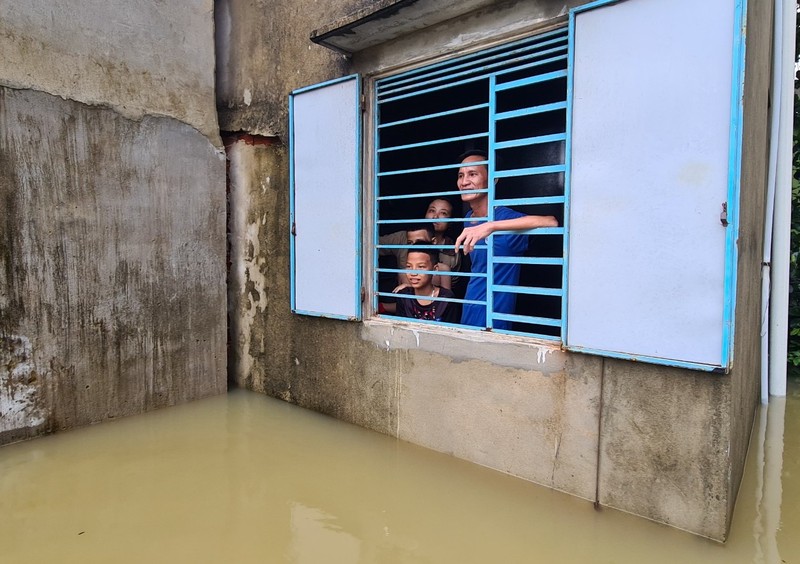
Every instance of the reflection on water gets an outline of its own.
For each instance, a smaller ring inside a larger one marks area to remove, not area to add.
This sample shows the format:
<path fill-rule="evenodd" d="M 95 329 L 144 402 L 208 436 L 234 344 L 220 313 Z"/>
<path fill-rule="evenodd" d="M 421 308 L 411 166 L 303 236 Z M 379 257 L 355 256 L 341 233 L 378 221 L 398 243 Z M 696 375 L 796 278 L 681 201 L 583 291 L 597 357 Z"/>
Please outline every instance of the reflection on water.
<path fill-rule="evenodd" d="M 612 510 L 595 511 L 587 502 L 365 430 L 257 394 L 239 391 L 224 396 L 11 446 L 0 449 L 0 562 L 264 562 L 323 563 L 488 562 L 775 563 L 800 561 L 800 388 L 794 381 L 787 400 L 775 400 L 768 411 L 759 414 L 729 542 L 722 545 Z"/>

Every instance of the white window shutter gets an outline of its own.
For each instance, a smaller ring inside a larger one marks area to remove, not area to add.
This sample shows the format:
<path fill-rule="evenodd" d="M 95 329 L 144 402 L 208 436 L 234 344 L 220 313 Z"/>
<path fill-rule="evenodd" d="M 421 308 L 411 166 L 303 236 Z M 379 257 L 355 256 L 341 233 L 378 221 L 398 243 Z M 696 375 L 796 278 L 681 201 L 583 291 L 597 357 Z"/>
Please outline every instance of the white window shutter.
<path fill-rule="evenodd" d="M 731 236 L 719 216 L 731 193 L 738 195 L 738 173 L 731 149 L 732 93 L 734 86 L 735 3 L 725 0 L 629 0 L 573 13 L 573 59 L 567 327 L 566 345 L 569 349 L 710 370 L 717 369 L 727 362 L 725 330 L 731 323 L 726 301 L 734 290 L 725 263 L 731 260 Z"/>
<path fill-rule="evenodd" d="M 355 75 L 297 90 L 290 95 L 291 271 L 291 311 L 303 314 L 353 320 L 361 319 L 361 267 L 360 128 L 360 78 Z"/>

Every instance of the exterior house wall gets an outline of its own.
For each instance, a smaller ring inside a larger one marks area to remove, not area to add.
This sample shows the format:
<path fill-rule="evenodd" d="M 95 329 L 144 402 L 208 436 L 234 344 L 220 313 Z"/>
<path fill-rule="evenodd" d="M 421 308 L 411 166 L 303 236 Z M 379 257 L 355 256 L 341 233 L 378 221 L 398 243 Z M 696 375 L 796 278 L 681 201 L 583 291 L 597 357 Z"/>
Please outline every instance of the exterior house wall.
<path fill-rule="evenodd" d="M 218 132 L 214 99 L 213 2 L 55 1 L 44 3 L 0 2 L 0 248 L 0 444 L 153 409 L 223 392 L 226 388 L 225 257 L 225 163 Z"/>
<path fill-rule="evenodd" d="M 269 144 L 236 143 L 228 153 L 236 172 L 230 176 L 238 217 L 231 225 L 231 260 L 238 273 L 229 288 L 232 318 L 237 329 L 232 367 L 236 384 L 357 424 L 609 506 L 719 540 L 725 539 L 740 480 L 757 396 L 758 279 L 764 187 L 766 72 L 752 70 L 767 67 L 769 6 L 749 7 L 742 212 L 739 278 L 734 369 L 726 376 L 563 352 L 560 348 L 511 337 L 436 328 L 410 329 L 372 318 L 359 323 L 294 315 L 289 311 L 289 213 L 287 96 L 293 89 L 356 72 L 376 72 L 474 47 L 489 38 L 504 39 L 534 27 L 562 21 L 570 4 L 525 0 L 495 4 L 453 22 L 445 22 L 358 53 L 352 61 L 307 41 L 312 29 L 363 7 L 361 2 L 275 2 L 267 14 L 257 2 L 219 2 L 217 18 L 226 18 L 225 35 L 218 35 L 218 50 L 226 55 L 218 101 L 222 130 L 260 133 L 275 137 Z"/>
<path fill-rule="evenodd" d="M 738 288 L 735 327 L 734 369 L 731 373 L 731 420 L 730 457 L 732 464 L 728 500 L 731 514 L 742 476 L 756 407 L 760 397 L 761 345 L 760 338 L 761 316 L 761 274 L 762 270 L 767 171 L 770 130 L 769 94 L 771 89 L 772 45 L 773 5 L 762 2 L 748 2 L 747 29 L 763 30 L 755 34 L 747 33 L 746 74 L 743 96 L 743 133 L 740 212 L 739 263 L 737 267 Z"/>

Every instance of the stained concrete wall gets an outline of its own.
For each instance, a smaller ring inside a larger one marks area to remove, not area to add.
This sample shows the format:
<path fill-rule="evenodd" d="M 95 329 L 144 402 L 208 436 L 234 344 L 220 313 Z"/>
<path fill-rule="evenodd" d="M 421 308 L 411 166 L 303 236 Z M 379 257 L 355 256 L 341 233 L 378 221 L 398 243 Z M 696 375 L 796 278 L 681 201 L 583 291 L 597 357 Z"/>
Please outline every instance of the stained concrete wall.
<path fill-rule="evenodd" d="M 215 4 L 216 20 L 217 75 L 217 88 L 220 128 L 224 131 L 237 132 L 285 138 L 288 125 L 287 95 L 291 90 L 332 77 L 342 76 L 350 65 L 344 56 L 309 42 L 308 37 L 315 22 L 333 21 L 370 4 L 371 0 L 323 0 L 311 3 L 262 0 L 217 0 Z"/>
<path fill-rule="evenodd" d="M 194 127 L 219 146 L 217 118 L 214 109 L 214 79 L 213 0 L 166 0 L 158 2 L 114 0 L 49 0 L 45 2 L 18 2 L 2 0 L 0 4 L 0 44 L 3 54 L 0 64 L 2 84 L 11 88 L 39 90 L 90 105 L 108 106 L 127 118 L 139 119 L 145 116 L 169 116 Z"/>
<path fill-rule="evenodd" d="M 768 2 L 749 2 L 747 14 L 746 75 L 743 96 L 743 126 L 740 212 L 739 263 L 737 269 L 737 281 L 734 356 L 731 377 L 731 426 L 730 458 L 732 465 L 728 496 L 729 508 L 733 508 L 744 468 L 743 462 L 747 452 L 756 406 L 760 396 L 760 377 L 761 277 L 763 252 L 765 205 L 770 126 L 769 96 L 771 88 L 772 44 L 773 4 Z M 749 30 L 763 30 L 753 34 Z"/>
<path fill-rule="evenodd" d="M 213 4 L 209 2 L 92 1 L 57 0 L 44 3 L 0 2 L 0 236 L 0 444 L 152 409 L 222 392 L 226 389 L 225 252 L 225 163 L 218 132 L 214 96 Z"/>
<path fill-rule="evenodd" d="M 227 53 L 226 86 L 219 99 L 222 130 L 262 132 L 274 136 L 269 144 L 255 145 L 242 141 L 231 147 L 231 190 L 238 212 L 230 230 L 233 271 L 229 296 L 237 346 L 232 363 L 237 384 L 403 439 L 484 465 L 609 506 L 719 540 L 725 538 L 742 471 L 756 397 L 757 292 L 754 262 L 759 248 L 764 185 L 763 113 L 764 73 L 751 70 L 763 62 L 769 7 L 763 8 L 748 24 L 749 36 L 764 36 L 748 55 L 745 159 L 742 233 L 748 247 L 740 252 L 735 367 L 730 375 L 717 375 L 568 353 L 520 339 L 438 329 L 408 329 L 374 319 L 358 323 L 291 315 L 289 310 L 288 163 L 286 148 L 286 102 L 291 89 L 359 71 L 376 71 L 465 49 L 491 37 L 509 37 L 534 25 L 562 21 L 569 4 L 534 0 L 502 3 L 357 54 L 349 66 L 337 55 L 308 42 L 308 34 L 334 12 L 359 9 L 360 3 L 297 2 L 268 24 L 257 3 L 237 2 L 218 47 Z M 258 58 L 285 52 L 305 55 L 277 71 Z M 249 33 L 260 17 L 273 33 Z M 247 108 L 238 100 L 249 91 Z"/>

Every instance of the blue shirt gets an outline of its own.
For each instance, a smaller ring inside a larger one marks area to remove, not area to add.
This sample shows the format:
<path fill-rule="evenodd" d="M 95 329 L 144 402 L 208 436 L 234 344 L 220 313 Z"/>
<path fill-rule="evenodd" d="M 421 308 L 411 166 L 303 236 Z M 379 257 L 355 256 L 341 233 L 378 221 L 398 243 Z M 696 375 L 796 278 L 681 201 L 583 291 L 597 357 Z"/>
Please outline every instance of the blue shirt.
<path fill-rule="evenodd" d="M 494 244 L 493 251 L 495 257 L 504 256 L 521 256 L 527 251 L 528 235 L 493 235 Z M 520 264 L 495 264 L 493 272 L 493 281 L 495 285 L 517 285 L 519 280 Z M 464 303 L 462 311 L 461 324 L 486 328 L 486 308 L 482 305 Z M 470 300 L 486 300 L 486 278 L 480 277 L 470 277 L 466 292 L 465 299 Z M 516 295 L 511 293 L 494 293 L 494 311 L 501 313 L 514 313 L 516 299 Z M 487 251 L 485 247 L 474 248 L 470 254 L 471 264 L 471 272 L 476 273 L 487 273 Z M 501 206 L 495 208 L 495 220 L 506 220 L 525 216 L 525 214 Z M 511 323 L 507 321 L 495 320 L 493 324 L 493 328 L 504 329 L 510 329 Z M 483 221 L 467 222 L 468 227 L 483 223 Z M 472 216 L 472 209 L 466 215 L 467 219 Z"/>

